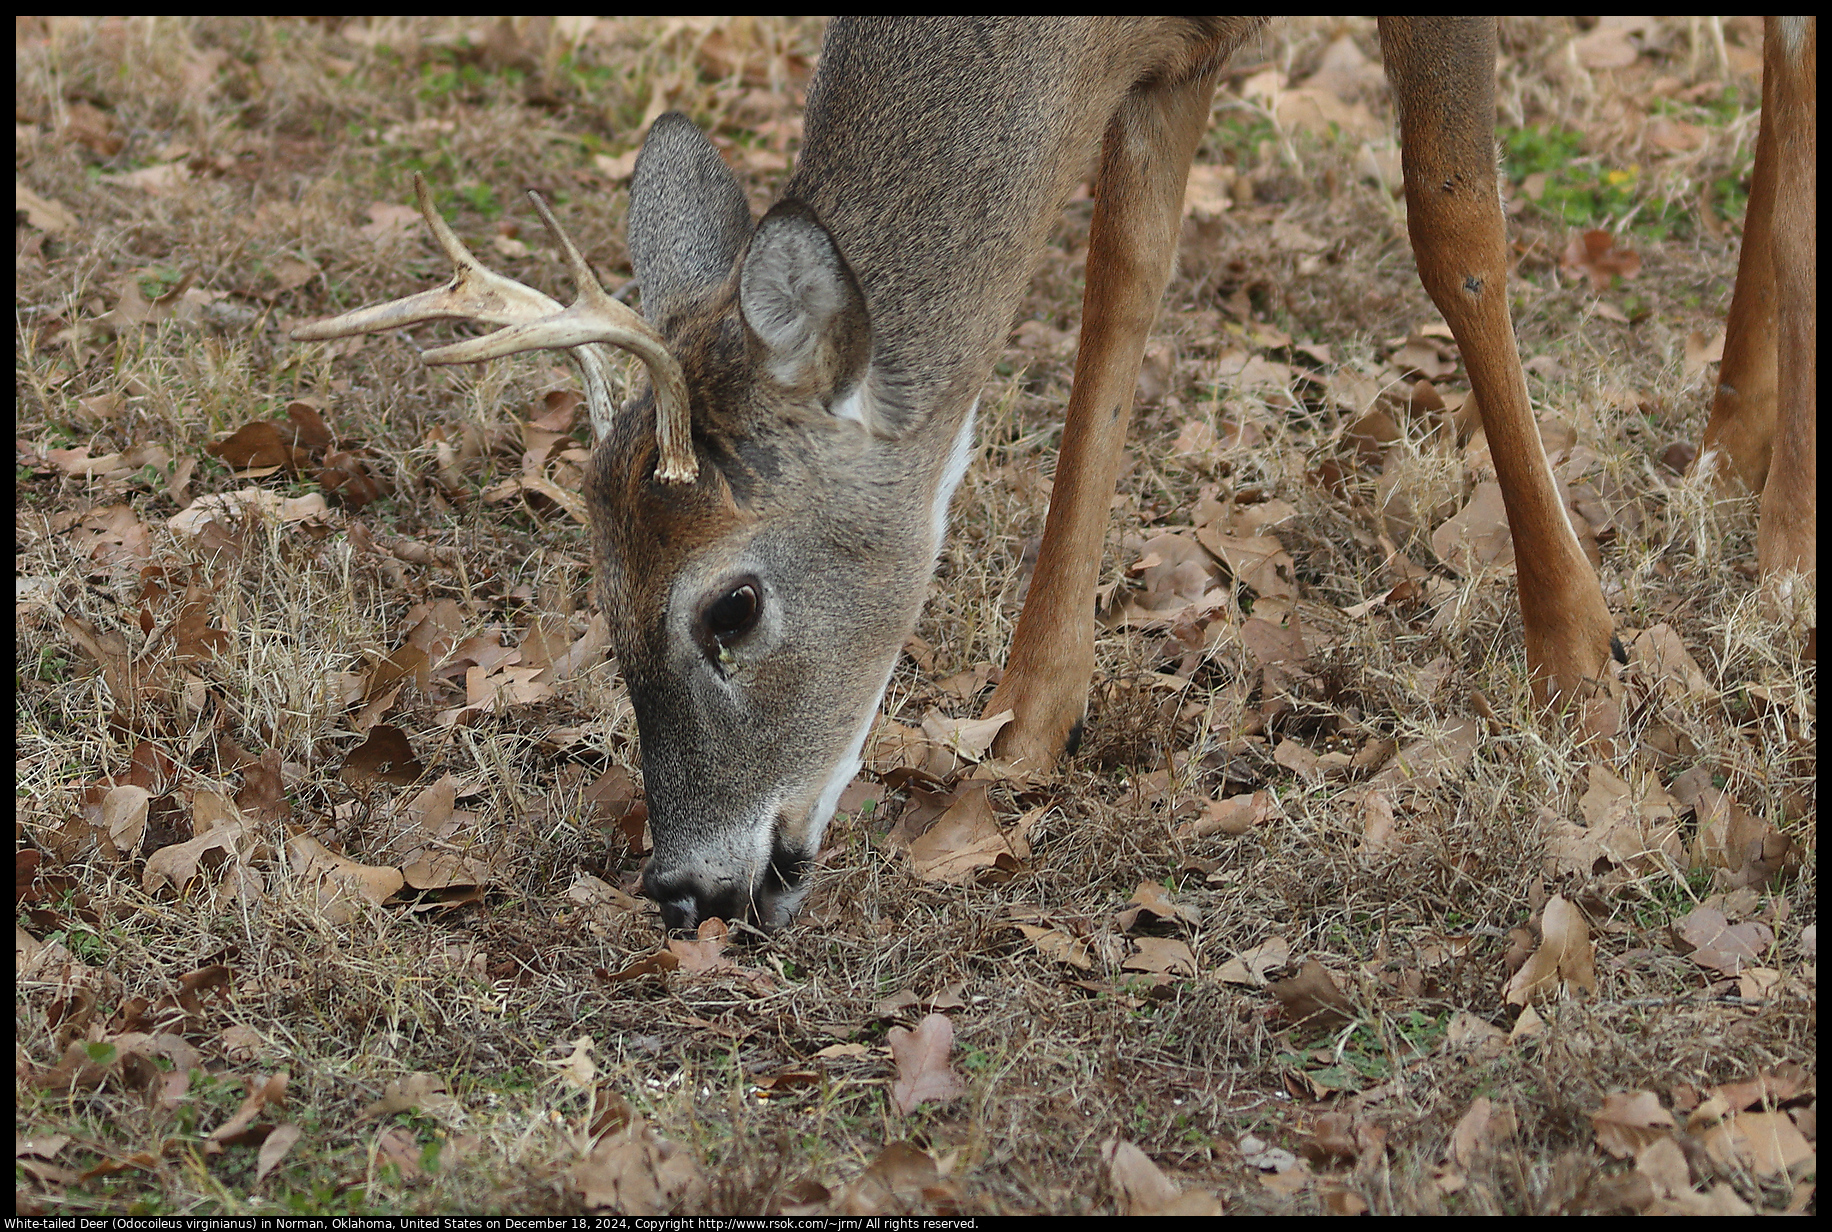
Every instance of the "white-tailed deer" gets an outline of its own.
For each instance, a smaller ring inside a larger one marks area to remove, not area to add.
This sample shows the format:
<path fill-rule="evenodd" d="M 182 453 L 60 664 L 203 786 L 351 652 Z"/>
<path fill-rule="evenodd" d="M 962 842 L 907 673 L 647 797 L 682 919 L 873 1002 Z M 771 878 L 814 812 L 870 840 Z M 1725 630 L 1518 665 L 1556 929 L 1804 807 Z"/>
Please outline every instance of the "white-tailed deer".
<path fill-rule="evenodd" d="M 467 362 L 535 348 L 574 348 L 599 436 L 587 496 L 601 596 L 638 720 L 654 847 L 643 881 L 670 926 L 746 914 L 773 928 L 792 916 L 840 792 L 853 776 L 888 678 L 925 595 L 952 492 L 973 454 L 975 403 L 1060 206 L 1100 154 L 1079 352 L 1041 555 L 991 712 L 1015 712 L 996 751 L 1031 766 L 1052 764 L 1077 737 L 1092 671 L 1096 575 L 1143 346 L 1174 262 L 1188 167 L 1206 129 L 1216 76 L 1262 18 L 926 18 L 835 20 L 807 98 L 804 143 L 781 200 L 758 222 L 713 146 L 680 114 L 663 115 L 649 131 L 630 190 L 629 245 L 644 317 L 609 298 L 552 220 L 581 290 L 571 309 L 482 268 L 436 216 L 421 183 L 421 210 L 460 273 L 446 288 L 299 329 L 297 338 L 328 338 L 440 317 L 466 317 L 511 327 L 426 354 L 427 362 Z M 1490 443 L 1514 537 L 1527 660 L 1543 697 L 1581 698 L 1611 652 L 1612 618 L 1555 490 L 1532 415 L 1507 307 L 1507 253 L 1496 166 L 1493 18 L 1384 18 L 1380 43 L 1398 103 L 1411 237 L 1422 280 L 1459 343 Z M 1782 321 L 1781 432 L 1773 430 L 1773 389 L 1736 377 L 1742 403 L 1720 399 L 1712 440 L 1757 485 L 1773 438 L 1763 565 L 1812 564 L 1813 22 L 1771 27 L 1761 155 L 1748 235 L 1765 279 L 1733 351 L 1773 369 L 1777 288 Z M 621 410 L 609 405 L 601 343 L 637 352 L 653 387 Z"/>

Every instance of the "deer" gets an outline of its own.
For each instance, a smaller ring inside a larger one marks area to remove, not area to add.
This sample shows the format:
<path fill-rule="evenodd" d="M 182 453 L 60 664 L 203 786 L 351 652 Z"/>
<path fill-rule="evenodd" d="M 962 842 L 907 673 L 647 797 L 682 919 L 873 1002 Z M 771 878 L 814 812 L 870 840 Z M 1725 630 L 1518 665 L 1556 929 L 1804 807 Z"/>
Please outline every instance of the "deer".
<path fill-rule="evenodd" d="M 458 317 L 504 328 L 425 352 L 427 364 L 474 362 L 542 348 L 570 353 L 579 366 L 596 439 L 585 491 L 598 593 L 636 718 L 653 845 L 641 881 L 669 929 L 718 917 L 778 930 L 797 914 L 841 793 L 855 775 L 893 668 L 920 613 L 955 490 L 974 455 L 977 402 L 1054 220 L 1091 165 L 1097 165 L 1079 347 L 1043 540 L 1003 673 L 983 712 L 1011 715 L 992 751 L 1015 766 L 1047 771 L 1078 742 L 1094 667 L 1095 595 L 1101 551 L 1145 344 L 1175 261 L 1186 182 L 1224 65 L 1267 18 L 932 17 L 833 20 L 807 93 L 803 143 L 778 201 L 758 220 L 712 142 L 681 113 L 662 114 L 648 130 L 629 188 L 628 247 L 641 313 L 608 294 L 538 194 L 531 194 L 578 284 L 570 306 L 485 268 L 444 224 L 418 176 L 420 212 L 457 272 L 446 286 L 295 329 L 297 340 L 327 339 Z M 1507 304 L 1508 253 L 1495 142 L 1497 26 L 1493 17 L 1382 18 L 1379 39 L 1398 114 L 1409 234 L 1421 280 L 1459 345 L 1491 449 L 1514 542 L 1525 657 L 1540 702 L 1568 706 L 1592 694 L 1612 654 L 1614 619 L 1561 501 L 1533 416 Z M 1722 479 L 1764 488 L 1760 565 L 1775 574 L 1813 568 L 1814 22 L 1771 21 L 1755 188 L 1720 389 L 1703 457 Z M 648 382 L 620 407 L 610 398 L 612 351 L 639 356 Z"/>

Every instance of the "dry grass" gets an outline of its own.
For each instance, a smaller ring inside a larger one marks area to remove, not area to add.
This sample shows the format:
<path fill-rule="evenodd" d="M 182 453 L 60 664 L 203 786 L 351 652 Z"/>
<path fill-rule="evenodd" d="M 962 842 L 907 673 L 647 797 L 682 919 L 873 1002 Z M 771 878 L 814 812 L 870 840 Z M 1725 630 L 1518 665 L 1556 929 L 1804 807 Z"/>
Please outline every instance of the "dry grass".
<path fill-rule="evenodd" d="M 1709 25 L 1676 19 L 1635 33 L 1631 67 L 1590 70 L 1562 20 L 1506 24 L 1503 121 L 1586 134 L 1576 153 L 1518 153 L 1535 194 L 1590 191 L 1641 271 L 1598 295 L 1559 266 L 1571 229 L 1543 204 L 1519 211 L 1514 305 L 1531 388 L 1601 539 L 1604 582 L 1625 633 L 1669 625 L 1702 671 L 1693 689 L 1662 684 L 1641 642 L 1608 712 L 1550 723 L 1529 707 L 1510 576 L 1438 565 L 1431 532 L 1469 497 L 1479 460 L 1386 398 L 1400 438 L 1357 453 L 1355 389 L 1395 388 L 1395 342 L 1437 319 L 1412 272 L 1401 207 L 1368 177 L 1362 139 L 1273 124 L 1256 85 L 1270 68 L 1306 83 L 1340 35 L 1376 54 L 1369 23 L 1286 24 L 1231 72 L 1202 163 L 1236 169 L 1233 209 L 1191 222 L 1159 332 L 1157 380 L 1137 416 L 1105 572 L 1123 598 L 1144 539 L 1197 525 L 1207 497 L 1236 517 L 1277 498 L 1295 511 L 1272 529 L 1294 561 L 1308 654 L 1269 681 L 1239 607 L 1103 636 L 1087 747 L 1050 783 L 994 787 L 999 817 L 1036 816 L 1026 868 L 996 885 L 925 882 L 884 839 L 903 798 L 836 820 L 827 870 L 797 927 L 732 947 L 736 968 L 611 979 L 664 942 L 653 913 L 574 885 L 581 873 L 629 886 L 636 869 L 588 786 L 636 762 L 631 715 L 607 662 L 556 679 L 549 697 L 450 722 L 464 678 L 410 685 L 386 713 L 428 771 L 466 784 L 441 844 L 487 872 L 427 893 L 328 909 L 301 865 L 299 835 L 368 867 L 390 867 L 409 789 L 338 775 L 373 718 L 351 694 L 436 601 L 454 614 L 440 648 L 587 636 L 592 609 L 584 534 L 551 500 L 495 500 L 569 379 L 545 359 L 433 372 L 399 336 L 334 348 L 289 343 L 292 323 L 419 288 L 444 275 L 418 229 L 368 224 L 422 169 L 458 232 L 504 270 L 551 291 L 566 283 L 518 194 L 537 185 L 612 284 L 627 278 L 618 162 L 662 105 L 682 107 L 722 140 L 761 208 L 779 181 L 819 23 L 324 23 L 147 19 L 21 21 L 16 30 L 16 172 L 22 190 L 16 318 L 20 979 L 16 987 L 21 1211 L 112 1213 L 576 1212 L 592 1116 L 625 1101 L 700 1169 L 692 1209 L 1108 1213 L 1139 1208 L 1102 1144 L 1130 1140 L 1187 1190 L 1212 1190 L 1235 1212 L 1568 1212 L 1647 1207 L 1595 1120 L 1610 1093 L 1649 1090 L 1683 1117 L 1716 1084 L 1804 1066 L 1785 1102 L 1811 1101 L 1815 1025 L 1816 757 L 1811 639 L 1765 615 L 1752 590 L 1753 509 L 1679 477 L 1715 369 L 1687 362 L 1689 335 L 1713 336 L 1728 300 L 1754 125 L 1751 22 L 1728 24 L 1729 77 Z M 894 718 L 976 709 L 938 682 L 1004 655 L 1065 400 L 1088 206 L 1067 210 L 1011 348 L 986 390 L 981 462 L 963 488 L 920 637 L 886 697 Z M 320 464 L 240 478 L 204 447 L 309 396 L 380 500 L 178 534 L 166 522 L 198 496 L 261 485 L 289 499 L 325 489 Z M 1512 1044 L 1470 1044 L 1471 1024 L 1520 1027 L 1502 993 L 1549 901 L 1579 906 L 1596 956 L 1596 991 L 1544 1001 Z M 899 1112 L 882 1043 L 936 1001 L 951 1014 L 962 1097 Z M 1665 855 L 1569 856 L 1607 771 L 1676 829 Z M 1230 962 L 1278 938 L 1334 975 L 1343 1012 L 1321 1035 Z M 260 839 L 173 891 L 148 860 L 199 833 L 205 802 L 232 796 Z M 1674 931 L 1705 900 L 1770 938 L 1740 982 L 1688 955 Z M 1690 1182 L 1767 1208 L 1811 1207 L 1811 1182 L 1697 1148 Z M 1265 816 L 1239 836 L 1189 832 L 1208 800 L 1261 790 Z M 1169 886 L 1189 921 L 1123 929 L 1113 918 L 1146 880 Z M 1121 969 L 1153 931 L 1187 944 L 1197 976 Z M 1384 747 L 1451 749 L 1410 757 L 1410 781 L 1316 761 Z M 941 1166 L 898 1173 L 874 1191 L 861 1169 L 906 1139 Z M 1766 880 L 1723 837 L 1727 814 L 1782 856 Z M 1014 918 L 1080 939 L 1086 970 L 1048 958 Z M 147 789 L 144 830 L 125 829 L 104 798 L 123 782 Z M 1347 614 L 1405 581 L 1392 550 L 1429 570 L 1414 599 Z M 412 1074 L 437 1074 L 449 1095 L 370 1106 Z M 1236 356 L 1287 365 L 1287 380 L 1235 383 Z M 275 1125 L 298 1129 L 291 1151 L 258 1177 Z M 596 1073 L 558 1065 L 589 1035 Z M 285 1106 L 247 1098 L 285 1070 Z M 1384 133 L 1389 103 L 1377 87 L 1361 97 Z M 247 1102 L 255 1127 L 211 1137 Z M 1183 449 L 1196 420 L 1220 443 Z M 560 440 L 546 475 L 573 477 Z"/>

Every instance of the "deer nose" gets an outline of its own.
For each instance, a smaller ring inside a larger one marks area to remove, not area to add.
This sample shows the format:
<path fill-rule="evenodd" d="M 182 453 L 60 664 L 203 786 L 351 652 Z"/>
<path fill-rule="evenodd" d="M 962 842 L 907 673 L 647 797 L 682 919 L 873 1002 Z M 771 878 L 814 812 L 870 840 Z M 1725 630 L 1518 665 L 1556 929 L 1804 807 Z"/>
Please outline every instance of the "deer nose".
<path fill-rule="evenodd" d="M 692 930 L 697 927 L 699 916 L 698 905 L 692 897 L 682 897 L 677 899 L 658 900 L 665 927 L 670 930 Z"/>
<path fill-rule="evenodd" d="M 736 920 L 746 916 L 750 897 L 744 888 L 734 885 L 705 886 L 690 874 L 659 872 L 652 868 L 645 870 L 642 885 L 643 893 L 658 903 L 665 927 L 674 930 L 693 930 L 704 920 L 716 917 L 727 920 Z"/>

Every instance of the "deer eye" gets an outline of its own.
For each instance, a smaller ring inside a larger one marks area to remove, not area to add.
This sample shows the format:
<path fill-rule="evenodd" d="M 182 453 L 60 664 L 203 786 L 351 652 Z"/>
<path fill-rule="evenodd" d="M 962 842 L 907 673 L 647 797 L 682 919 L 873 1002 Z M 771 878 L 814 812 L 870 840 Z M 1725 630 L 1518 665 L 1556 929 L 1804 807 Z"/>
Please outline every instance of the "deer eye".
<path fill-rule="evenodd" d="M 759 584 L 753 579 L 744 579 L 707 604 L 701 612 L 700 623 L 706 648 L 716 656 L 725 647 L 741 638 L 755 626 L 759 615 L 760 597 Z"/>

